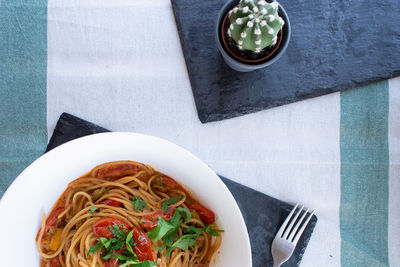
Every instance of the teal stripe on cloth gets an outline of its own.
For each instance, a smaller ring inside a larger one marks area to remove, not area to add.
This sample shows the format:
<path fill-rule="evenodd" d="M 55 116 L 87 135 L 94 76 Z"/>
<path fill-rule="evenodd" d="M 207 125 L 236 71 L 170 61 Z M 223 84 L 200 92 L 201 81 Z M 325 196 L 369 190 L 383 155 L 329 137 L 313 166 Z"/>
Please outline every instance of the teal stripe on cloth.
<path fill-rule="evenodd" d="M 388 173 L 389 160 L 388 135 L 389 90 L 388 80 L 360 88 L 341 92 L 340 146 L 341 154 L 341 201 L 340 208 L 341 256 L 342 266 L 388 266 L 388 184 L 389 180 Z"/>
<path fill-rule="evenodd" d="M 46 119 L 46 82 L 47 60 L 47 0 L 0 0 L 0 198 L 9 185 L 24 168 L 43 153 L 47 142 Z"/>

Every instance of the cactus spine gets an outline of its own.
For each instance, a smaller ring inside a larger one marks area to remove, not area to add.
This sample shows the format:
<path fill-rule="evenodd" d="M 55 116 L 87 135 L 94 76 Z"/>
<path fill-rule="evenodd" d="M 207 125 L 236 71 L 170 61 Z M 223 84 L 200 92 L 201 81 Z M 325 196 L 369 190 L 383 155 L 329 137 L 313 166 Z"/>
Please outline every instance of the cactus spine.
<path fill-rule="evenodd" d="M 279 2 L 273 2 L 269 3 L 264 0 L 240 0 L 240 4 L 229 12 L 229 19 L 231 24 L 228 30 L 228 34 L 236 43 L 241 50 L 249 50 L 258 53 L 266 47 L 276 44 L 277 40 L 277 35 L 284 25 L 284 21 L 278 14 Z"/>

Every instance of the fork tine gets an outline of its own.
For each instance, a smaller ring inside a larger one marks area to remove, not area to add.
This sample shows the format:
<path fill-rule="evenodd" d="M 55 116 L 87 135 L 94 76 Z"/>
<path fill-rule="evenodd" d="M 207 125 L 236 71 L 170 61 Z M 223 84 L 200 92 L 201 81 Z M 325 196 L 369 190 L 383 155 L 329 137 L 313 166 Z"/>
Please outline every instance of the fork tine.
<path fill-rule="evenodd" d="M 293 242 L 294 244 L 295 245 L 296 245 L 303 232 L 308 224 L 314 213 L 314 209 L 310 215 L 309 215 L 307 219 L 298 232 L 294 238 Z"/>
<path fill-rule="evenodd" d="M 289 235 L 289 232 L 290 234 L 292 227 L 293 229 L 293 226 L 302 210 L 303 210 L 304 206 L 305 205 L 301 206 L 299 210 L 296 214 L 294 218 L 292 219 L 290 224 L 287 228 L 284 234 L 284 237 L 282 238 L 287 239 Z"/>
<path fill-rule="evenodd" d="M 310 209 L 307 209 L 302 216 L 298 222 L 295 226 L 290 235 L 288 239 L 291 243 L 293 239 L 293 238 L 295 235 L 297 231 L 304 219 L 307 214 L 308 214 L 309 210 Z"/>
<path fill-rule="evenodd" d="M 282 237 L 283 233 L 284 229 L 285 231 L 286 226 L 288 223 L 293 214 L 297 208 L 299 204 L 297 203 L 290 213 L 287 217 L 284 222 L 281 226 L 277 234 L 277 236 Z"/>

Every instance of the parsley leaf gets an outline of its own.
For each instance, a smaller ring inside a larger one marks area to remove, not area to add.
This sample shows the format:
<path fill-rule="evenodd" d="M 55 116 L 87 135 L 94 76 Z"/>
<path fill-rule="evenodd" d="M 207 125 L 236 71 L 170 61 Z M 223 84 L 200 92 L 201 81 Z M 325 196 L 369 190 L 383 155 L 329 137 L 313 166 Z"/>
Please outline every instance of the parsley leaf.
<path fill-rule="evenodd" d="M 148 205 L 147 204 L 147 203 L 142 200 L 139 196 L 134 196 L 133 202 L 132 203 L 136 211 L 143 211 L 143 208 Z"/>
<path fill-rule="evenodd" d="M 90 209 L 90 213 L 93 214 L 94 214 L 95 211 L 99 209 L 98 208 L 94 206 L 93 205 Z"/>
<path fill-rule="evenodd" d="M 167 245 L 171 246 L 176 237 L 180 224 L 176 226 L 171 230 L 164 236 L 164 241 L 165 245 Z"/>
<path fill-rule="evenodd" d="M 120 229 L 120 225 L 114 225 L 109 227 L 110 231 L 114 234 L 115 238 L 109 238 L 101 237 L 97 239 L 97 244 L 89 249 L 89 251 L 87 255 L 87 257 L 92 253 L 97 252 L 100 248 L 105 250 L 108 251 L 115 249 L 116 250 L 121 249 L 125 243 L 126 235 L 126 230 L 124 229 Z"/>
<path fill-rule="evenodd" d="M 183 221 L 181 218 L 185 215 L 186 219 L 188 218 L 185 210 L 189 211 L 190 214 L 190 212 L 189 210 L 182 208 L 177 208 L 173 216 L 169 222 L 173 227 L 164 237 L 164 243 L 170 246 L 173 242 L 177 234 L 179 228 Z"/>
<path fill-rule="evenodd" d="M 162 251 L 166 246 L 167 248 L 167 244 L 163 244 L 162 246 L 158 247 L 156 247 L 157 250 Z"/>
<path fill-rule="evenodd" d="M 179 227 L 180 225 L 183 221 L 181 219 L 182 215 L 180 211 L 177 209 L 176 209 L 172 217 L 169 221 L 169 223 L 175 227 Z"/>
<path fill-rule="evenodd" d="M 141 262 L 137 263 L 134 261 L 127 260 L 124 264 L 120 264 L 119 267 L 129 267 L 133 266 L 138 267 L 157 267 L 157 264 L 153 262 L 148 260 Z"/>
<path fill-rule="evenodd" d="M 120 264 L 119 267 L 125 267 L 138 266 L 138 265 L 140 262 L 133 260 L 127 260 L 124 264 Z"/>
<path fill-rule="evenodd" d="M 162 202 L 162 209 L 165 213 L 168 208 L 168 205 L 175 203 L 184 197 L 183 194 L 182 196 L 174 197 L 166 200 Z"/>
<path fill-rule="evenodd" d="M 215 223 L 214 223 L 210 225 L 208 225 L 203 228 L 205 233 L 212 236 L 219 236 L 220 231 L 221 232 L 224 232 L 224 230 L 212 229 L 211 227 L 215 225 Z"/>
<path fill-rule="evenodd" d="M 196 237 L 200 236 L 203 230 L 203 228 L 199 228 L 192 226 L 190 226 L 184 230 L 184 232 L 192 235 L 195 237 Z"/>
<path fill-rule="evenodd" d="M 157 264 L 149 260 L 145 260 L 147 261 L 144 261 L 137 265 L 137 267 L 157 267 Z"/>
<path fill-rule="evenodd" d="M 97 243 L 95 246 L 91 247 L 90 248 L 86 256 L 87 257 L 89 257 L 89 255 L 96 252 L 100 249 L 102 245 L 101 243 Z"/>
<path fill-rule="evenodd" d="M 204 232 L 209 235 L 218 236 L 220 232 L 223 232 L 223 230 L 211 229 L 215 224 L 208 225 L 202 228 L 198 228 L 193 226 L 190 226 L 183 230 L 185 234 L 176 239 L 179 228 L 185 219 L 187 223 L 191 218 L 191 213 L 189 209 L 178 207 L 172 217 L 170 221 L 165 221 L 162 217 L 158 217 L 158 222 L 157 227 L 150 231 L 148 233 L 149 238 L 156 242 L 163 238 L 164 243 L 159 247 L 156 248 L 160 251 L 168 247 L 167 253 L 167 257 L 169 257 L 171 253 L 175 248 L 179 248 L 183 250 L 186 250 L 195 246 L 196 242 L 196 238 Z"/>
<path fill-rule="evenodd" d="M 126 238 L 126 241 L 125 241 L 127 249 L 131 254 L 136 254 L 132 251 L 134 250 L 131 248 L 137 244 L 133 242 L 133 230 L 129 232 Z"/>
<path fill-rule="evenodd" d="M 176 240 L 172 246 L 173 247 L 177 247 L 183 250 L 187 250 L 189 247 L 193 247 L 196 243 L 196 242 L 192 237 L 191 235 L 184 235 L 182 236 Z"/>
<path fill-rule="evenodd" d="M 166 235 L 169 231 L 175 228 L 175 227 L 168 222 L 165 221 L 162 217 L 158 217 L 158 223 L 157 227 L 152 230 L 153 231 L 148 232 L 148 237 L 156 242 Z"/>
<path fill-rule="evenodd" d="M 213 229 L 210 227 L 212 227 L 216 224 L 214 223 L 210 225 L 207 225 L 203 228 L 199 228 L 192 226 L 190 226 L 183 231 L 186 233 L 191 234 L 199 236 L 203 231 L 207 234 L 213 236 L 219 236 L 220 231 L 221 232 L 224 232 L 224 230 Z"/>
<path fill-rule="evenodd" d="M 176 237 L 178 230 L 180 226 L 183 222 L 182 217 L 183 217 L 187 223 L 191 218 L 191 214 L 189 210 L 185 208 L 180 208 L 179 206 L 176 210 L 172 218 L 168 222 L 161 218 L 163 217 L 158 217 L 158 221 L 157 227 L 148 233 L 149 238 L 154 240 L 156 242 L 162 238 L 164 238 L 164 243 L 171 246 L 173 242 Z"/>
<path fill-rule="evenodd" d="M 102 237 L 101 237 L 96 240 L 107 250 L 109 250 L 112 245 L 113 241 L 115 242 L 114 239 L 109 239 Z"/>
<path fill-rule="evenodd" d="M 180 213 L 185 220 L 185 222 L 188 222 L 191 218 L 192 215 L 191 214 L 190 210 L 186 208 L 183 208 L 179 207 L 175 210 Z"/>
<path fill-rule="evenodd" d="M 113 258 L 116 264 L 117 261 L 120 267 L 157 267 L 157 264 L 153 262 L 148 260 L 141 262 L 137 257 L 133 249 L 136 244 L 133 239 L 133 230 L 127 233 L 126 229 L 122 229 L 122 225 L 113 225 L 109 226 L 109 230 L 114 234 L 114 238 L 109 238 L 101 237 L 97 239 L 97 244 L 90 248 L 86 256 L 88 257 L 91 253 L 94 253 L 101 249 L 101 255 L 103 255 L 103 259 L 106 260 Z M 117 250 L 121 252 L 118 254 L 114 253 Z M 122 250 L 124 246 L 126 246 L 126 250 Z"/>
<path fill-rule="evenodd" d="M 196 245 L 196 241 L 197 240 L 193 239 L 193 236 L 189 234 L 190 235 L 184 235 L 178 238 L 169 248 L 166 255 L 168 257 L 170 257 L 171 252 L 176 248 L 179 248 L 183 250 L 186 250 Z"/>
<path fill-rule="evenodd" d="M 127 232 L 126 229 L 122 228 L 121 230 L 122 225 L 112 225 L 108 227 L 112 234 L 113 233 L 116 239 L 125 239 L 126 237 Z"/>
<path fill-rule="evenodd" d="M 121 254 L 117 254 L 113 252 L 108 253 L 105 257 L 104 255 L 103 259 L 106 260 L 112 258 L 113 258 L 117 261 L 118 260 L 125 261 L 123 260 L 133 260 L 126 256 Z M 133 259 L 134 260 L 138 262 L 137 257 L 135 258 L 137 259 Z"/>

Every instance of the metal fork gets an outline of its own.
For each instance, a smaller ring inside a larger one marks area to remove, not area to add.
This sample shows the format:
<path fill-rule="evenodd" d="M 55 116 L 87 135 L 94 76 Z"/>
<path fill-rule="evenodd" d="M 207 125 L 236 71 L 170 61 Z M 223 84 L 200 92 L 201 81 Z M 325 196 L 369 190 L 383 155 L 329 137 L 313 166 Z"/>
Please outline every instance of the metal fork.
<path fill-rule="evenodd" d="M 274 263 L 273 267 L 278 267 L 289 259 L 293 253 L 298 242 L 307 225 L 314 214 L 313 210 L 302 225 L 302 223 L 309 211 L 309 208 L 305 211 L 299 220 L 297 219 L 304 209 L 303 205 L 297 212 L 296 210 L 300 204 L 296 204 L 280 228 L 273 241 L 271 251 L 273 257 Z M 299 229 L 300 225 L 302 227 Z"/>

